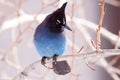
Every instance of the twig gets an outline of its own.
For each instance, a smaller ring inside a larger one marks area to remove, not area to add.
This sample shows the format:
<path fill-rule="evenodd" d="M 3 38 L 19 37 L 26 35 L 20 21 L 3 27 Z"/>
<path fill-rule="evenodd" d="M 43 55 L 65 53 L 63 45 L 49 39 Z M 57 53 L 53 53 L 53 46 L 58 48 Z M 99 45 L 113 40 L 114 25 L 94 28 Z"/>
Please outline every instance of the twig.
<path fill-rule="evenodd" d="M 96 50 L 99 51 L 101 43 L 101 39 L 99 38 L 101 38 L 100 33 L 102 25 L 105 12 L 104 4 L 104 0 L 102 0 L 102 2 L 98 5 L 100 5 L 101 11 L 100 19 L 97 30 L 97 34 L 96 45 Z"/>
<path fill-rule="evenodd" d="M 84 58 L 85 63 L 91 70 L 95 71 L 95 70 L 91 65 L 90 63 L 89 65 L 88 59 Z"/>
<path fill-rule="evenodd" d="M 72 32 L 72 55 L 74 55 L 75 55 L 75 44 L 74 46 L 75 42 L 75 28 L 73 27 L 74 25 L 74 21 L 72 19 L 74 15 L 75 5 L 75 3 L 73 3 L 71 7 L 71 14 L 70 19 L 71 17 L 71 21 L 70 24 L 71 22 Z M 71 68 L 71 72 L 69 73 L 71 73 L 69 79 L 70 80 L 71 80 L 73 75 L 71 74 L 74 74 L 74 70 L 75 64 L 74 66 L 75 62 L 75 57 L 73 56 L 72 59 L 71 66 L 72 64 Z"/>
<path fill-rule="evenodd" d="M 92 39 L 91 42 L 94 48 L 96 48 L 96 45 Z"/>
<path fill-rule="evenodd" d="M 117 49 L 119 45 L 120 37 L 120 29 L 118 32 L 118 38 L 115 45 L 115 49 Z"/>
<path fill-rule="evenodd" d="M 85 47 L 82 46 L 77 53 L 80 53 L 83 49 Z"/>

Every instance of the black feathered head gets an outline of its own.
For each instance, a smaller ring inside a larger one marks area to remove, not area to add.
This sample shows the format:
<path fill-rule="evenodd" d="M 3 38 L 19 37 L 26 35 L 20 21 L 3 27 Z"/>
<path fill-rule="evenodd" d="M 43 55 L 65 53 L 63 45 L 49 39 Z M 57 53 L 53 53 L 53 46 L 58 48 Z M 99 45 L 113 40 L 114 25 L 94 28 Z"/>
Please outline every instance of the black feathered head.
<path fill-rule="evenodd" d="M 71 30 L 66 24 L 66 19 L 65 12 L 65 8 L 67 4 L 67 2 L 65 3 L 58 9 L 49 15 L 49 17 L 47 21 L 48 26 L 51 32 L 58 33 L 59 33 L 64 31 L 64 27 L 65 28 L 69 30 Z"/>

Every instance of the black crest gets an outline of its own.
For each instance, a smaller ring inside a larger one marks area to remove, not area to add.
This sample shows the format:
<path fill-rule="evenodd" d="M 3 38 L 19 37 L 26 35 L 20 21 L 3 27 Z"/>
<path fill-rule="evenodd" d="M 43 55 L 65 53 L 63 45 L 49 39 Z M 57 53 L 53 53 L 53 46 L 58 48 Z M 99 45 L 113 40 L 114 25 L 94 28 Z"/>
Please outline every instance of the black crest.
<path fill-rule="evenodd" d="M 48 22 L 49 25 L 48 26 L 51 32 L 58 33 L 60 33 L 64 31 L 64 27 L 66 24 L 65 10 L 65 9 L 67 2 L 65 3 L 58 9 L 51 14 L 49 15 Z"/>

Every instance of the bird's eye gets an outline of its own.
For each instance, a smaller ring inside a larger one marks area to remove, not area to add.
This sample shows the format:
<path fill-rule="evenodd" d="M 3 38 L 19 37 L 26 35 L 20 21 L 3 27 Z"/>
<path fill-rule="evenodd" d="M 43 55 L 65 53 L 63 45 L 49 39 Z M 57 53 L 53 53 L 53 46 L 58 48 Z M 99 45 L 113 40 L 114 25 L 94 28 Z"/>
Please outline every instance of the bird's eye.
<path fill-rule="evenodd" d="M 61 22 L 61 21 L 57 19 L 56 24 L 60 24 Z"/>
<path fill-rule="evenodd" d="M 65 19 L 63 17 L 63 24 L 65 24 Z"/>

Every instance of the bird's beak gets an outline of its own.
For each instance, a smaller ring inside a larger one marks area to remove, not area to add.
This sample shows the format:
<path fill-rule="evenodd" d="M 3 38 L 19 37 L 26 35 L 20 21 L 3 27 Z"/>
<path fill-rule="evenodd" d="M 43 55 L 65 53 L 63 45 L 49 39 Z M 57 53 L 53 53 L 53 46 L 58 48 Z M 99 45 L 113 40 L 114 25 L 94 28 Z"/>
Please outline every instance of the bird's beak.
<path fill-rule="evenodd" d="M 69 27 L 69 26 L 65 24 L 64 27 L 65 28 L 71 31 L 73 30 Z"/>
<path fill-rule="evenodd" d="M 67 2 L 66 2 L 61 6 L 62 7 L 58 9 L 62 12 L 66 11 L 65 10 L 65 8 L 67 4 Z M 63 27 L 71 31 L 73 30 L 69 27 L 69 26 L 65 24 L 64 26 L 63 24 Z"/>

